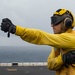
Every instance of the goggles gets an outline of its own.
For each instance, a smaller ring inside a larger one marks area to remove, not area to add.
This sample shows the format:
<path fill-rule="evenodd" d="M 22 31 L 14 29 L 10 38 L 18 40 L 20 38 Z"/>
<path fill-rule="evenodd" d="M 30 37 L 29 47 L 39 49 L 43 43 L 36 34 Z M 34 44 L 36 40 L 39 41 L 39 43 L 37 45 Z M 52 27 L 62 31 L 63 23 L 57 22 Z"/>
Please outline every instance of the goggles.
<path fill-rule="evenodd" d="M 62 22 L 65 18 L 64 16 L 52 16 L 51 19 L 51 24 L 56 25 L 57 25 Z"/>

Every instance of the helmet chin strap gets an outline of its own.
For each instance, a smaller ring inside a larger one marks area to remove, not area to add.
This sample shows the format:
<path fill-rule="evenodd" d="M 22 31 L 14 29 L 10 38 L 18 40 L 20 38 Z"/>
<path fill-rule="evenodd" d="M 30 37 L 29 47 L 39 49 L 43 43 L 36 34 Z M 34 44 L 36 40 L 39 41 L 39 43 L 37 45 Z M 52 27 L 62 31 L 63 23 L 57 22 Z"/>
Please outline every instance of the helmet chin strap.
<path fill-rule="evenodd" d="M 66 32 L 69 28 L 66 28 L 64 25 L 64 23 L 62 23 L 61 32 L 62 33 Z"/>
<path fill-rule="evenodd" d="M 61 28 L 61 33 L 63 33 L 67 31 L 68 29 Z"/>

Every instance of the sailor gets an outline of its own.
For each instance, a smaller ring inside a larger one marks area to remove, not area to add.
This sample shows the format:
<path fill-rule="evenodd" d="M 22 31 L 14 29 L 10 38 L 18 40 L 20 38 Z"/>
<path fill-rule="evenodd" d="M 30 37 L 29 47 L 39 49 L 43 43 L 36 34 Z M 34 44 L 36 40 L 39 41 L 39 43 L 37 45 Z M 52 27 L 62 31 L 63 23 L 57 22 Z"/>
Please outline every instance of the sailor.
<path fill-rule="evenodd" d="M 53 28 L 54 34 L 56 35 L 54 39 L 52 36 L 53 40 L 52 44 L 53 42 L 52 49 L 52 50 L 49 56 L 48 55 L 48 60 L 47 61 L 48 65 L 47 65 L 50 70 L 52 70 L 56 71 L 56 75 L 75 75 L 75 45 L 74 47 L 75 41 L 74 43 L 75 35 L 75 30 L 73 30 L 75 23 L 75 19 L 72 13 L 71 12 L 71 11 L 64 9 L 59 9 L 55 12 L 54 12 L 53 16 L 51 18 L 51 25 Z M 54 46 L 55 43 L 57 45 Z"/>
<path fill-rule="evenodd" d="M 75 20 L 73 15 L 71 11 L 64 9 L 57 9 L 59 10 L 55 11 L 51 18 L 51 27 L 53 28 L 54 34 L 49 33 L 38 29 L 30 28 L 26 28 L 13 24 L 11 20 L 7 18 L 3 18 L 2 21 L 1 26 L 1 30 L 5 32 L 6 34 L 8 31 L 8 38 L 10 35 L 10 33 L 14 34 L 18 36 L 23 40 L 33 44 L 41 45 L 45 45 L 52 46 L 52 50 L 49 56 L 47 61 L 47 65 L 50 70 L 52 70 L 56 71 L 56 75 L 75 75 L 75 30 L 73 30 L 75 24 Z"/>

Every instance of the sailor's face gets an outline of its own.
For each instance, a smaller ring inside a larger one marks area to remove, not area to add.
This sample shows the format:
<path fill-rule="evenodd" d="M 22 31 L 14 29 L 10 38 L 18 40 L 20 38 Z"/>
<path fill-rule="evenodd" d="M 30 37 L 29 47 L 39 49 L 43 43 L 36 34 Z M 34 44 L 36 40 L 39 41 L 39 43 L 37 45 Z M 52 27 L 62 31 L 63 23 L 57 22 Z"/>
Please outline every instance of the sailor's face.
<path fill-rule="evenodd" d="M 63 28 L 62 23 L 58 23 L 60 24 L 54 25 L 52 23 L 51 27 L 52 25 L 54 34 L 58 34 L 62 33 L 62 26 Z"/>

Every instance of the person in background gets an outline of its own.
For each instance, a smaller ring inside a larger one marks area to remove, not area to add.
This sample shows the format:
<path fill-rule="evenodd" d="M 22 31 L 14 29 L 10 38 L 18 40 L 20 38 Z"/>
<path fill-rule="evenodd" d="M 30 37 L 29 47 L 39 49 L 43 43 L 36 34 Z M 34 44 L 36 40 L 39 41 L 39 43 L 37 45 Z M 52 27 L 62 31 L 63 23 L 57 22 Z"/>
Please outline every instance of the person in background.
<path fill-rule="evenodd" d="M 33 44 L 41 45 L 45 45 L 52 46 L 52 50 L 49 56 L 48 55 L 47 66 L 50 70 L 52 70 L 56 71 L 56 75 L 75 75 L 75 30 L 73 30 L 75 23 L 75 19 L 72 13 L 71 12 L 71 11 L 64 9 L 58 9 L 58 10 L 54 12 L 54 13 L 51 17 L 51 27 L 53 28 L 54 34 L 48 33 L 44 31 L 38 29 L 30 28 L 26 28 L 16 25 L 13 24 L 11 20 L 7 18 L 3 18 L 2 21 L 1 26 L 1 30 L 5 32 L 6 34 L 8 31 L 8 38 L 10 35 L 10 33 L 14 34 L 18 36 L 23 40 Z"/>

